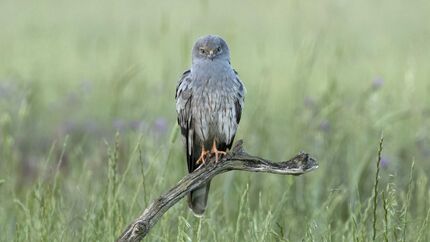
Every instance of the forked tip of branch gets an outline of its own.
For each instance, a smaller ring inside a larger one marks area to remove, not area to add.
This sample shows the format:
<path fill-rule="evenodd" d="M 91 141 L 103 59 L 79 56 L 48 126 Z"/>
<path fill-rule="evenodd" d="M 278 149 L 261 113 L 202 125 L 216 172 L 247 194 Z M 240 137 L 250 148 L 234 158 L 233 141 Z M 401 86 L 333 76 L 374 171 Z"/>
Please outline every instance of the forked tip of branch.
<path fill-rule="evenodd" d="M 291 159 L 292 160 L 285 161 L 286 166 L 287 166 L 291 169 L 300 169 L 304 173 L 311 171 L 318 168 L 319 166 L 317 161 L 308 154 L 303 152 L 300 152 L 297 156 Z M 301 174 L 296 174 L 299 175 Z"/>

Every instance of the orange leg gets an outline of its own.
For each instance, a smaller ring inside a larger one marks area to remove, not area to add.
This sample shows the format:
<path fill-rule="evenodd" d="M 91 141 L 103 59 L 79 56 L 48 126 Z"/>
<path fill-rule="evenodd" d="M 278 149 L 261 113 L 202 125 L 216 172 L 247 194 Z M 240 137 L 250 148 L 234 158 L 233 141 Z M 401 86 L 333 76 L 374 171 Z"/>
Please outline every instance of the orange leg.
<path fill-rule="evenodd" d="M 219 160 L 220 155 L 224 155 L 228 154 L 224 151 L 219 151 L 216 147 L 216 143 L 214 139 L 211 151 L 212 154 L 215 154 L 215 158 L 216 158 L 215 162 L 218 162 Z"/>
<path fill-rule="evenodd" d="M 209 151 L 207 150 L 205 150 L 203 143 L 201 146 L 201 154 L 199 158 L 196 162 L 196 164 L 202 164 L 199 167 L 204 164 L 205 164 L 206 159 L 205 161 L 207 154 L 208 156 Z"/>

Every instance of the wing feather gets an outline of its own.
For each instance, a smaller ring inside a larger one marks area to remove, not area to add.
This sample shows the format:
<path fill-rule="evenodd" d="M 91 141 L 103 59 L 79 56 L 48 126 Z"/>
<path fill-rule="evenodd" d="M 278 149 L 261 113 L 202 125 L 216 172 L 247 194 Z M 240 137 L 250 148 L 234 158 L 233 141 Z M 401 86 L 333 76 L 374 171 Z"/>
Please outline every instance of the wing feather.
<path fill-rule="evenodd" d="M 178 116 L 178 124 L 181 129 L 181 133 L 185 141 L 186 148 L 187 158 L 188 171 L 191 172 L 195 169 L 194 158 L 196 152 L 194 144 L 195 134 L 192 122 L 192 110 L 191 104 L 192 96 L 191 83 L 190 70 L 186 70 L 183 74 L 181 78 L 178 83 L 175 96 L 176 102 L 176 109 Z"/>
<path fill-rule="evenodd" d="M 238 72 L 235 70 L 233 70 L 236 76 L 234 81 L 235 81 L 236 90 L 235 101 L 234 99 L 235 118 L 236 124 L 239 125 L 241 119 L 242 111 L 244 104 L 244 96 L 246 91 L 243 84 L 238 75 Z M 236 133 L 233 133 L 231 139 L 230 138 L 230 143 L 226 144 L 226 148 L 231 149 L 232 144 L 233 144 Z"/>

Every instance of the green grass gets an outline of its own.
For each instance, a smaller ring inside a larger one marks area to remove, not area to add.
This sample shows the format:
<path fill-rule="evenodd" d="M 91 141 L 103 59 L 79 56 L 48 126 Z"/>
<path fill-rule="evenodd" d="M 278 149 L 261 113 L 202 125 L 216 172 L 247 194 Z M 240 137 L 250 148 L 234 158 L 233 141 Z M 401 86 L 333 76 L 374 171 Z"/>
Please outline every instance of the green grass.
<path fill-rule="evenodd" d="M 194 218 L 183 200 L 168 211 L 150 232 L 147 241 L 370 241 L 375 234 L 375 241 L 429 241 L 430 193 L 429 188 L 430 161 L 430 71 L 428 64 L 430 57 L 430 1 L 420 0 L 407 2 L 396 0 L 344 2 L 339 0 L 305 1 L 153 1 L 59 1 L 45 0 L 34 2 L 2 0 L 0 7 L 0 241 L 112 241 L 149 203 L 171 187 L 186 174 L 186 162 L 182 143 L 177 133 L 174 94 L 177 80 L 190 63 L 190 50 L 195 38 L 208 33 L 219 34 L 227 40 L 231 49 L 233 64 L 247 88 L 245 107 L 237 138 L 244 139 L 247 151 L 275 160 L 287 159 L 304 149 L 319 161 L 320 169 L 298 177 L 231 172 L 216 177 L 212 183 L 208 209 L 203 219 Z M 378 158 L 378 150 L 381 131 L 384 135 L 383 151 Z"/>

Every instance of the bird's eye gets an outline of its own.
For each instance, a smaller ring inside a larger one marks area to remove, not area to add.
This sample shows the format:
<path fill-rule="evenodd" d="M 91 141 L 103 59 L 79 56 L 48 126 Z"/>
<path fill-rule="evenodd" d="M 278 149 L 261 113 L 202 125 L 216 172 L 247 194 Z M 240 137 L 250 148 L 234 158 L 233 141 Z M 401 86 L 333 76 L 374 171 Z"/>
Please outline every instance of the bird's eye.
<path fill-rule="evenodd" d="M 217 50 L 218 53 L 220 53 L 222 49 L 220 48 L 222 47 L 218 47 Z"/>
<path fill-rule="evenodd" d="M 200 54 L 206 54 L 206 50 L 204 48 L 200 48 L 199 50 Z"/>

